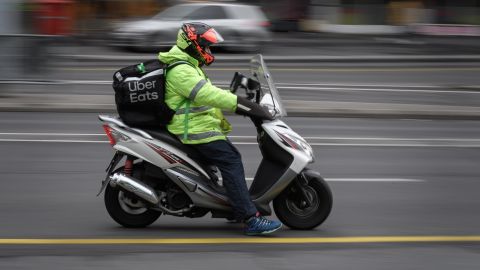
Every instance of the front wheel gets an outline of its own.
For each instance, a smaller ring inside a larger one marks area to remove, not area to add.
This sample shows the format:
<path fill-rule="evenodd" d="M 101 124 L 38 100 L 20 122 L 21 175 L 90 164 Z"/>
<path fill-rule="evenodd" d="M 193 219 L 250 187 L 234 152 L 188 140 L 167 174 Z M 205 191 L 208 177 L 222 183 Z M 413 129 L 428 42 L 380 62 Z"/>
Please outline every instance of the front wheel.
<path fill-rule="evenodd" d="M 125 227 L 130 228 L 140 228 L 148 226 L 157 220 L 162 213 L 148 208 L 143 201 L 139 200 L 132 195 L 125 192 L 117 188 L 113 188 L 109 185 L 107 185 L 105 192 L 104 200 L 106 208 L 109 214 L 116 222 Z"/>
<path fill-rule="evenodd" d="M 301 185 L 295 181 L 281 193 L 278 197 L 273 200 L 273 204 L 274 210 L 277 216 L 282 223 L 293 229 L 306 230 L 315 228 L 324 222 L 329 215 L 332 207 L 332 193 L 326 182 L 321 177 L 316 177 L 309 180 L 308 185 Z M 303 193 L 298 189 L 303 189 Z M 309 203 L 306 203 L 307 198 Z"/>

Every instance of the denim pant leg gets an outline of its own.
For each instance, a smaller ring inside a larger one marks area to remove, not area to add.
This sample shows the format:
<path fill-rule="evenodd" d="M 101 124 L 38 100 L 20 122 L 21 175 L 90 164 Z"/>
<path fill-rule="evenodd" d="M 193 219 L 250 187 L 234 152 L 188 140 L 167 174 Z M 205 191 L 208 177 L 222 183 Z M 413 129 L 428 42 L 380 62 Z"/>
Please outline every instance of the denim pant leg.
<path fill-rule="evenodd" d="M 203 144 L 191 145 L 199 151 L 208 163 L 217 166 L 221 173 L 223 179 L 223 183 L 232 206 L 236 220 L 243 220 L 248 217 L 253 215 L 258 211 L 251 200 L 245 179 L 245 175 L 240 153 L 238 151 L 229 141 L 219 140 Z"/>

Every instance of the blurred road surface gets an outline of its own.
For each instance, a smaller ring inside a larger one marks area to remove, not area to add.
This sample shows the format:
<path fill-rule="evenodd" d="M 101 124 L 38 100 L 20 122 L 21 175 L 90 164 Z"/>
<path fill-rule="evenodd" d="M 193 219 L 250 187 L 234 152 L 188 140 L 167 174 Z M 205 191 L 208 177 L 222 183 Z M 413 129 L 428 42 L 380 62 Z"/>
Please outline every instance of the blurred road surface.
<path fill-rule="evenodd" d="M 305 65 L 298 63 L 267 63 L 278 88 L 292 115 L 331 116 L 406 117 L 449 118 L 478 119 L 480 115 L 480 78 L 476 75 L 480 70 L 480 64 L 476 63 L 348 63 L 336 64 L 312 63 Z M 63 67 L 59 66 L 52 69 L 48 76 L 33 81 L 5 81 L 0 83 L 3 90 L 0 96 L 0 106 L 1 110 L 110 111 L 114 109 L 113 92 L 110 79 L 114 71 L 123 63 L 99 62 L 86 65 L 77 62 Z M 214 84 L 227 89 L 233 73 L 239 71 L 245 74 L 249 73 L 248 67 L 242 62 L 217 64 L 206 69 Z"/>
<path fill-rule="evenodd" d="M 0 269 L 86 269 L 117 269 L 146 268 L 205 269 L 217 268 L 242 269 L 345 269 L 354 265 L 358 269 L 476 269 L 480 263 L 480 244 L 476 239 L 480 239 L 479 191 L 480 123 L 476 121 L 337 119 L 299 118 L 286 118 L 288 124 L 312 143 L 317 159 L 311 167 L 321 172 L 331 185 L 334 196 L 334 207 L 330 218 L 320 227 L 311 231 L 295 231 L 285 228 L 272 237 L 258 239 L 297 239 L 295 244 L 206 244 L 70 245 L 0 244 Z M 192 219 L 163 216 L 149 228 L 137 230 L 121 228 L 110 219 L 104 208 L 102 198 L 95 197 L 106 166 L 113 155 L 94 113 L 15 113 L 1 112 L 0 117 L 0 145 L 3 154 L 0 163 L 2 174 L 0 240 L 17 239 L 112 239 L 219 238 L 252 239 L 243 236 L 239 225 L 227 223 L 223 220 L 208 218 Z M 259 162 L 259 152 L 254 139 L 255 129 L 244 117 L 230 117 L 234 126 L 232 139 L 242 153 L 248 177 L 252 177 Z M 406 242 L 391 240 L 386 244 L 373 241 L 378 236 L 411 236 L 418 241 L 422 236 L 466 236 L 469 240 L 450 242 L 446 241 Z M 356 237 L 343 243 L 304 244 L 302 240 L 329 237 L 336 239 L 359 236 L 371 238 L 373 243 L 360 243 Z"/>

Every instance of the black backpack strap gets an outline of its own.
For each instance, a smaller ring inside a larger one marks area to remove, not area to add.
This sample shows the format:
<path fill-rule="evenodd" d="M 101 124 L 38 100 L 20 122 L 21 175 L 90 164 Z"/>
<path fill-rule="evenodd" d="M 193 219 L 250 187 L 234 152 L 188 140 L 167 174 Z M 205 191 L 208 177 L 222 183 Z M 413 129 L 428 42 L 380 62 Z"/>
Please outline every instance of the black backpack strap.
<path fill-rule="evenodd" d="M 191 63 L 187 61 L 176 61 L 178 62 L 174 62 L 166 66 L 166 69 L 170 69 L 181 64 L 187 64 L 193 67 L 195 66 Z"/>
<path fill-rule="evenodd" d="M 165 71 L 181 64 L 187 64 L 193 67 L 195 66 L 191 63 L 187 61 L 178 61 L 173 63 L 172 63 L 168 65 L 165 67 Z M 174 111 L 176 112 L 180 107 L 186 103 L 188 107 L 190 101 L 187 97 L 187 99 L 183 100 L 177 107 Z M 166 77 L 166 74 L 165 75 Z"/>
<path fill-rule="evenodd" d="M 184 119 L 184 130 L 183 139 L 187 139 L 188 133 L 188 119 L 189 111 L 191 100 L 187 98 L 186 98 L 176 107 L 174 111 L 177 112 L 179 108 L 185 104 L 186 104 L 186 111 Z M 195 68 L 195 66 L 191 63 L 187 61 L 178 61 L 168 65 L 165 69 L 165 71 L 166 71 L 172 68 L 181 64 L 187 64 Z"/>

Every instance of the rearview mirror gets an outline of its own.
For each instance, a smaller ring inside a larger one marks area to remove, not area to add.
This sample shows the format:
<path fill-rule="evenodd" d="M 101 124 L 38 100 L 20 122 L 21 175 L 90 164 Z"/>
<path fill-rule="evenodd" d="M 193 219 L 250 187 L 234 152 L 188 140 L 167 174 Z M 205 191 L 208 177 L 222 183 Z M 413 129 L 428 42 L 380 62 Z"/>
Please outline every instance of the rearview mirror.
<path fill-rule="evenodd" d="M 233 77 L 229 88 L 232 93 L 236 93 L 237 89 L 242 85 L 242 81 L 247 79 L 245 76 L 238 72 L 235 72 L 234 77 Z"/>

